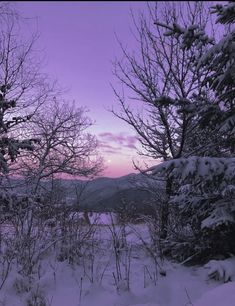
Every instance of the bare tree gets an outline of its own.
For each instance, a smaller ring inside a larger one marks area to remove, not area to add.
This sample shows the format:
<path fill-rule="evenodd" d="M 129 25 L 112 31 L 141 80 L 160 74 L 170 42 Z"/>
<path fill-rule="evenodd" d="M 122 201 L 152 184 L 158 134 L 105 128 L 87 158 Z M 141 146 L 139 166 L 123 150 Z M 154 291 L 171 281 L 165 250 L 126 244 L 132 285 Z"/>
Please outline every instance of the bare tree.
<path fill-rule="evenodd" d="M 195 102 L 195 98 L 199 95 L 204 96 L 210 95 L 211 91 L 206 91 L 204 81 L 209 71 L 204 70 L 196 70 L 195 65 L 195 54 L 201 54 L 204 50 L 203 46 L 192 49 L 182 48 L 179 40 L 165 34 L 166 30 L 161 24 L 174 24 L 177 28 L 177 23 L 185 25 L 200 25 L 202 29 L 206 27 L 209 20 L 209 15 L 206 11 L 202 2 L 187 2 L 183 3 L 170 3 L 163 7 L 161 2 L 149 7 L 148 16 L 141 15 L 138 23 L 133 16 L 136 32 L 136 37 L 139 47 L 135 52 L 131 53 L 120 43 L 123 54 L 123 59 L 114 61 L 114 74 L 122 85 L 122 91 L 114 87 L 114 92 L 119 102 L 120 110 L 111 109 L 114 115 L 126 122 L 134 129 L 138 136 L 142 149 L 138 154 L 164 160 L 175 159 L 192 154 L 195 148 L 191 147 L 192 138 L 190 136 L 197 127 L 197 123 L 190 111 L 190 106 Z M 166 181 L 166 192 L 168 196 L 162 210 L 162 237 L 166 238 L 169 209 L 168 204 L 173 189 L 172 182 L 168 177 Z"/>
<path fill-rule="evenodd" d="M 7 4 L 0 5 L 0 24 L 1 28 L 0 33 L 0 146 L 1 150 L 0 155 L 0 172 L 9 170 L 9 163 L 14 161 L 22 149 L 32 149 L 32 145 L 33 139 L 27 139 L 23 133 L 20 133 L 21 126 L 31 119 L 37 109 L 46 101 L 53 91 L 54 85 L 49 84 L 46 77 L 40 72 L 41 66 L 41 61 L 34 48 L 38 35 L 34 32 L 29 38 L 23 35 L 23 28 L 24 20 Z"/>
<path fill-rule="evenodd" d="M 86 109 L 79 107 L 75 107 L 75 104 L 69 105 L 68 103 L 60 104 L 55 99 L 43 107 L 31 121 L 28 127 L 28 134 L 40 139 L 39 143 L 35 145 L 35 150 L 23 158 L 21 163 L 24 175 L 34 181 L 34 192 L 36 192 L 42 179 L 47 179 L 52 178 L 58 174 L 66 174 L 78 176 L 87 177 L 97 174 L 101 169 L 102 165 L 102 161 L 97 152 L 97 143 L 96 138 L 86 131 L 92 124 L 91 120 L 85 115 Z"/>

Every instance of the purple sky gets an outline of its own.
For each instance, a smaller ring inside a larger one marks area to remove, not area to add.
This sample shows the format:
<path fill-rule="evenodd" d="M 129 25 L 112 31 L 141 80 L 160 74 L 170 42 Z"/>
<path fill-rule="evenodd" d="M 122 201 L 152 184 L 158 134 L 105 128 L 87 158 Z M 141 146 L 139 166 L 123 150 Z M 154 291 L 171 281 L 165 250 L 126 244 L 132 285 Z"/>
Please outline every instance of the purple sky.
<path fill-rule="evenodd" d="M 103 175 L 114 177 L 133 172 L 132 159 L 140 159 L 136 154 L 136 147 L 137 143 L 134 132 L 129 126 L 106 110 L 117 103 L 115 96 L 110 86 L 110 82 L 115 85 L 116 81 L 113 76 L 111 63 L 117 55 L 120 59 L 121 53 L 115 37 L 115 31 L 121 40 L 130 50 L 134 50 L 136 44 L 131 32 L 132 20 L 130 9 L 137 13 L 146 9 L 146 2 L 75 2 L 65 1 L 61 2 L 39 1 L 32 1 L 28 2 L 15 2 L 16 8 L 26 17 L 38 17 L 28 24 L 37 26 L 40 36 L 37 46 L 45 51 L 46 63 L 44 70 L 51 78 L 56 78 L 61 85 L 69 89 L 68 98 L 76 101 L 77 105 L 85 106 L 90 110 L 89 115 L 96 122 L 91 131 L 97 135 L 101 143 L 101 149 L 107 168 Z"/>

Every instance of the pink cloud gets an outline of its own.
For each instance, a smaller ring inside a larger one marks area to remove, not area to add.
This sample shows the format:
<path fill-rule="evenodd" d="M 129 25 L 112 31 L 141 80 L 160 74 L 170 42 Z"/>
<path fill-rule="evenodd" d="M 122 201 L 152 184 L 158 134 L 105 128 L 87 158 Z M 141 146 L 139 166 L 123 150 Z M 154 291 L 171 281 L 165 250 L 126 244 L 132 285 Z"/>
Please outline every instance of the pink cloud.
<path fill-rule="evenodd" d="M 114 147 L 114 146 L 109 144 L 105 142 L 99 141 L 99 146 L 100 148 L 109 149 L 118 150 L 116 151 L 123 149 L 120 147 Z"/>
<path fill-rule="evenodd" d="M 118 151 L 122 150 L 123 148 L 136 149 L 135 143 L 138 141 L 136 136 L 133 136 L 127 135 L 123 133 L 115 134 L 110 132 L 106 132 L 104 133 L 100 133 L 98 136 L 100 140 L 100 147 L 105 148 L 107 148 Z M 117 147 L 115 147 L 114 144 L 117 145 L 119 146 Z"/>

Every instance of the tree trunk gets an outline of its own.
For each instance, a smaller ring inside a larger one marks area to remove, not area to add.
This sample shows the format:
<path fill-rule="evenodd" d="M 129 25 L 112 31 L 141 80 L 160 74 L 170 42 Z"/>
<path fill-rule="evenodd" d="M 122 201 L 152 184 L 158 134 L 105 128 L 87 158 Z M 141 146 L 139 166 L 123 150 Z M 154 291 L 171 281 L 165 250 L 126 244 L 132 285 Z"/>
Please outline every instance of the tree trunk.
<path fill-rule="evenodd" d="M 161 239 L 165 239 L 167 238 L 168 230 L 169 209 L 169 204 L 170 198 L 172 194 L 172 179 L 168 177 L 167 176 L 166 185 L 166 200 L 163 204 L 161 210 L 161 220 L 160 237 Z"/>

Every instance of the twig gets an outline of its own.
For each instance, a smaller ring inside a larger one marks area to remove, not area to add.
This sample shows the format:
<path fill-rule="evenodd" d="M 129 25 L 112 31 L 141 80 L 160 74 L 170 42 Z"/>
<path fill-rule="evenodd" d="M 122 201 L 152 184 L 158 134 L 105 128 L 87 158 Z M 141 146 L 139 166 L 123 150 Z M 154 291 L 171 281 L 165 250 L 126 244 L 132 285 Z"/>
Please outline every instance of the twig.
<path fill-rule="evenodd" d="M 188 300 L 188 302 L 184 305 L 187 306 L 193 306 L 193 304 L 187 290 L 185 286 L 185 290 Z"/>

